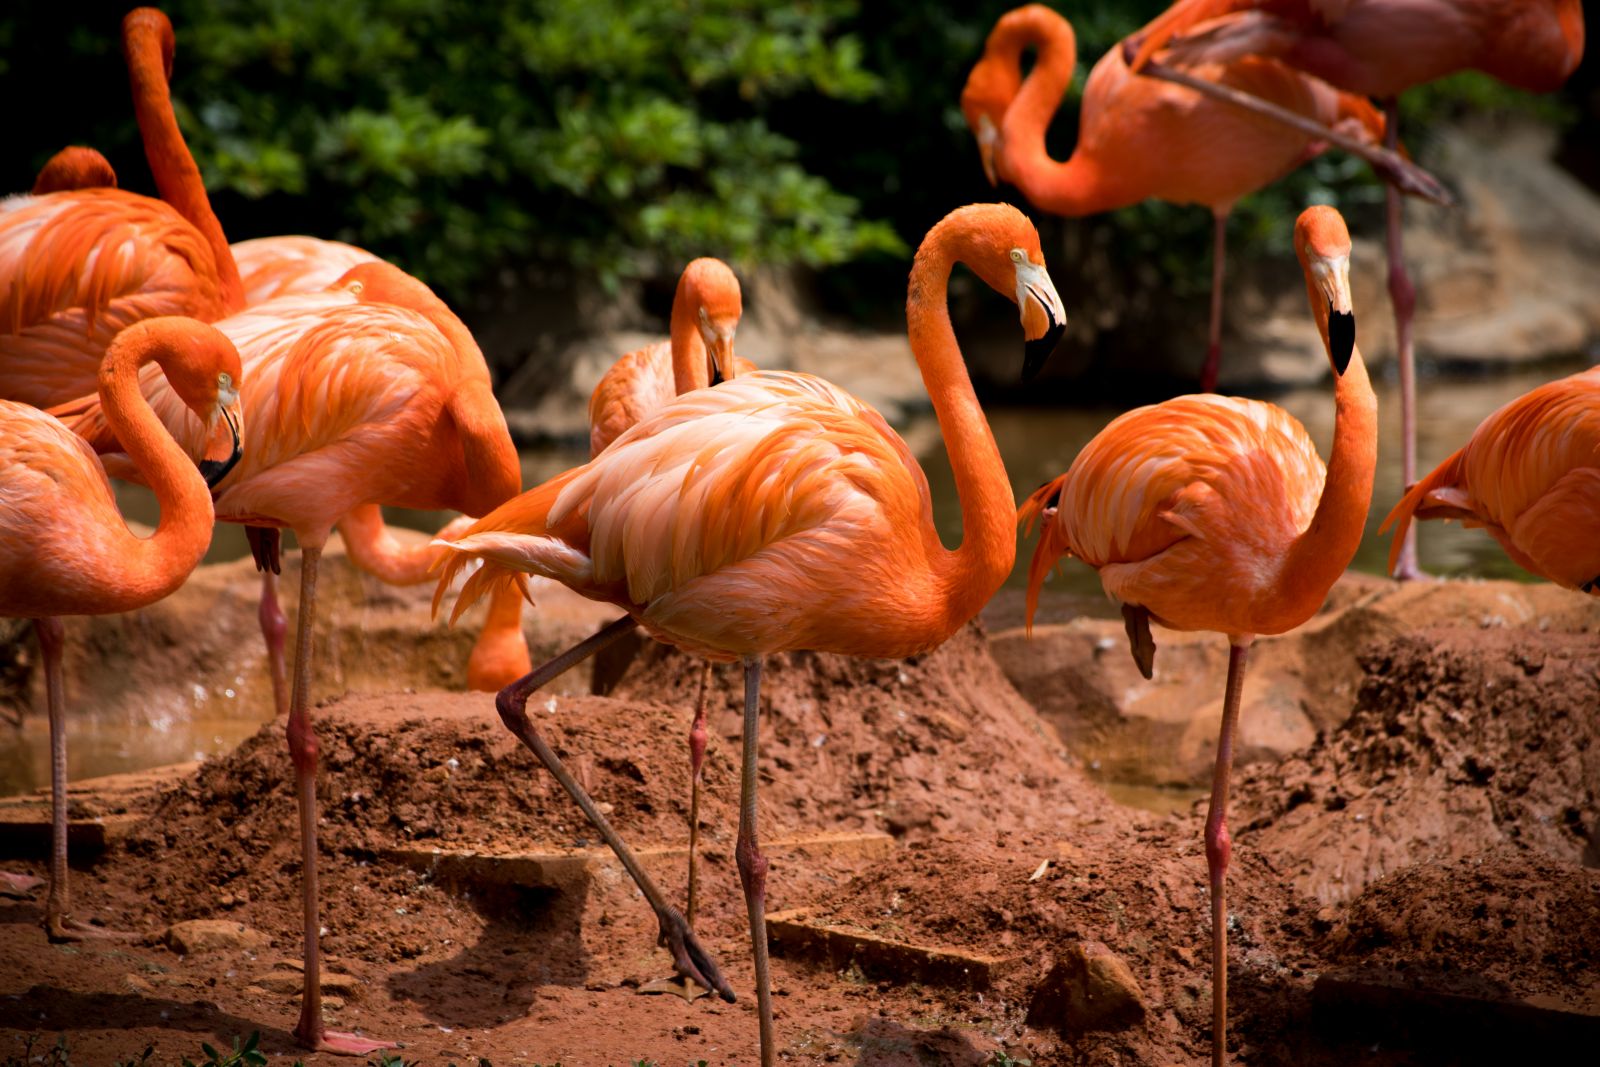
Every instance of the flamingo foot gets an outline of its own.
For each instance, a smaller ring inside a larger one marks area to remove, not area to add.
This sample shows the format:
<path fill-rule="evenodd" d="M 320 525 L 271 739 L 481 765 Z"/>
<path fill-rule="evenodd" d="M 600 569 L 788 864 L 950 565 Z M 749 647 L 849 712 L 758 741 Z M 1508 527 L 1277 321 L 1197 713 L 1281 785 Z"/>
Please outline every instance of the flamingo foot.
<path fill-rule="evenodd" d="M 324 1052 L 338 1055 L 365 1056 L 377 1051 L 399 1048 L 397 1043 L 365 1038 L 350 1032 L 323 1030 L 319 1036 L 308 1039 L 297 1026 L 295 1036 L 302 1046 L 317 1052 Z"/>
<path fill-rule="evenodd" d="M 49 915 L 46 921 L 47 938 L 52 943 L 67 943 L 93 941 L 136 943 L 146 940 L 145 935 L 99 927 L 83 923 L 69 916 Z"/>
<path fill-rule="evenodd" d="M 680 974 L 651 980 L 641 985 L 636 992 L 641 995 L 655 995 L 668 994 L 680 997 L 690 1003 L 702 997 L 710 995 L 711 991 L 687 975 Z"/>
<path fill-rule="evenodd" d="M 0 872 L 0 897 L 19 900 L 34 900 L 34 890 L 45 884 L 45 880 L 29 875 Z"/>
<path fill-rule="evenodd" d="M 721 973 L 716 961 L 700 942 L 681 914 L 670 906 L 658 911 L 659 932 L 658 944 L 672 952 L 676 974 L 716 994 L 727 1003 L 735 1003 L 736 999 L 731 987 Z"/>

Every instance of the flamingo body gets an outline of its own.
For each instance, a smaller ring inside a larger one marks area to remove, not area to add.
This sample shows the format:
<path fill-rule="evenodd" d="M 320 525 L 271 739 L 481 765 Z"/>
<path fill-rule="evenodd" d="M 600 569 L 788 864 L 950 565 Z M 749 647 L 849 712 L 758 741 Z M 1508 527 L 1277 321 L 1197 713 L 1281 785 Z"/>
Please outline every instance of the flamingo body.
<path fill-rule="evenodd" d="M 1187 65 L 1251 53 L 1271 55 L 1350 91 L 1383 98 L 1465 69 L 1479 70 L 1518 88 L 1538 92 L 1554 91 L 1564 84 L 1582 57 L 1585 34 L 1581 0 L 1181 0 L 1148 27 L 1136 65 L 1166 45 L 1175 45 L 1175 58 Z"/>
<path fill-rule="evenodd" d="M 107 346 L 122 329 L 145 318 L 179 314 L 207 321 L 226 315 L 229 304 L 215 255 L 203 235 L 166 203 L 120 190 L 103 188 L 6 198 L 0 207 L 0 397 L 43 407 L 95 391 L 97 371 Z"/>
<path fill-rule="evenodd" d="M 637 349 L 620 357 L 605 374 L 591 396 L 589 412 L 591 428 L 591 456 L 597 456 L 628 429 L 652 413 L 664 407 L 677 395 L 673 371 L 673 359 L 670 341 L 661 341 Z M 741 357 L 735 357 L 735 372 L 740 376 L 757 371 L 756 365 Z"/>
<path fill-rule="evenodd" d="M 1592 369 L 1539 387 L 1490 414 L 1460 449 L 1408 491 L 1385 520 L 1383 530 L 1397 523 L 1395 546 L 1400 544 L 1411 519 L 1460 519 L 1466 527 L 1484 527 L 1521 567 L 1566 587 L 1595 593 L 1600 573 L 1600 538 L 1596 537 L 1600 513 L 1600 369 Z"/>
<path fill-rule="evenodd" d="M 276 297 L 324 290 L 339 280 L 349 269 L 362 263 L 378 261 L 379 257 L 358 247 L 340 242 L 305 236 L 275 236 L 236 242 L 230 246 L 243 283 L 246 305 L 252 306 Z"/>

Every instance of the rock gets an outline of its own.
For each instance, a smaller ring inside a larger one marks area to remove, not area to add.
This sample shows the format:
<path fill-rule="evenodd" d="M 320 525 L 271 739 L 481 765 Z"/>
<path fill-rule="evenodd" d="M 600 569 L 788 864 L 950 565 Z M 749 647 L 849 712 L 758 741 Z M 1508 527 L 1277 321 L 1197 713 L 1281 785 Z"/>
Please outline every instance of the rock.
<path fill-rule="evenodd" d="M 1227 666 L 1227 644 L 1219 635 L 1153 629 L 1157 648 L 1153 680 L 1140 678 L 1129 651 L 1122 621 L 1080 617 L 1061 624 L 1036 626 L 1030 639 L 1020 626 L 991 636 L 991 652 L 1013 685 L 1052 725 L 1065 744 L 1103 779 L 1131 785 L 1198 786 L 1210 782 Z M 1550 633 L 1600 631 L 1600 601 L 1548 585 L 1501 581 L 1443 581 L 1399 584 L 1351 572 L 1338 582 L 1320 614 L 1287 635 L 1259 638 L 1251 648 L 1234 762 L 1239 766 L 1274 761 L 1309 746 L 1318 734 L 1347 720 L 1364 677 L 1359 655 L 1376 642 L 1427 627 L 1488 619 L 1493 626 Z"/>
<path fill-rule="evenodd" d="M 1029 1026 L 1054 1028 L 1069 1037 L 1088 1031 L 1125 1029 L 1141 1021 L 1146 1011 L 1142 991 L 1127 964 L 1104 944 L 1093 940 L 1073 943 L 1048 974 L 1034 996 L 1027 1018 Z"/>
<path fill-rule="evenodd" d="M 181 955 L 220 950 L 252 950 L 266 947 L 271 941 L 269 936 L 237 921 L 201 919 L 176 923 L 168 928 L 164 939 L 170 948 Z"/>

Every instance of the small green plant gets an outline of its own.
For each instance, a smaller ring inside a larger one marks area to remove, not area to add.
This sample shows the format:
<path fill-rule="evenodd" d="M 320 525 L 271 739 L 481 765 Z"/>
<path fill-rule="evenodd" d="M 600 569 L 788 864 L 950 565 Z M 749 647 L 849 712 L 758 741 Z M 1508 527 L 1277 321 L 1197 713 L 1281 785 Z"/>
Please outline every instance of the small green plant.
<path fill-rule="evenodd" d="M 1005 1050 L 998 1049 L 993 1052 L 990 1060 L 986 1062 L 985 1067 L 1032 1067 L 1032 1059 L 1011 1057 Z"/>
<path fill-rule="evenodd" d="M 367 1060 L 367 1067 L 420 1067 L 416 1061 L 406 1061 L 400 1053 L 396 1052 L 380 1051 L 376 1060 Z M 479 1059 L 479 1067 L 491 1067 L 487 1060 Z"/>
<path fill-rule="evenodd" d="M 182 1067 L 265 1067 L 268 1057 L 257 1048 L 260 1037 L 259 1031 L 253 1031 L 241 1044 L 239 1036 L 235 1036 L 231 1050 L 224 1055 L 207 1043 L 202 1043 L 201 1048 L 203 1054 L 206 1058 L 198 1064 L 185 1057 L 182 1061 Z"/>
<path fill-rule="evenodd" d="M 155 1045 L 149 1042 L 137 1057 L 131 1057 L 125 1060 L 119 1059 L 113 1062 L 113 1067 L 147 1067 L 154 1052 Z"/>

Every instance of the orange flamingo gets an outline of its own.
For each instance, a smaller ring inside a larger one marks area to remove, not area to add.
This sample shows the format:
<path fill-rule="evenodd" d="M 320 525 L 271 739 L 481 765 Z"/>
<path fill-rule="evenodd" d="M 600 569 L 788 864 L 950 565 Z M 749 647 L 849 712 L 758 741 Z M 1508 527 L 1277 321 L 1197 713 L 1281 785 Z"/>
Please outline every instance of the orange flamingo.
<path fill-rule="evenodd" d="M 1068 161 L 1049 159 L 1044 135 L 1071 81 L 1078 49 L 1068 19 L 1039 3 L 1012 10 L 997 22 L 963 90 L 961 104 L 991 183 L 1003 179 L 1018 187 L 1033 204 L 1055 214 L 1081 217 L 1153 199 L 1204 205 L 1214 216 L 1210 329 L 1199 389 L 1208 393 L 1215 388 L 1220 357 L 1227 218 L 1237 200 L 1275 181 L 1322 151 L 1324 144 L 1302 132 L 1263 122 L 1230 106 L 1171 85 L 1132 76 L 1119 49 L 1112 49 L 1095 64 L 1084 87 L 1077 146 Z M 1279 62 L 1250 57 L 1208 67 L 1205 75 L 1337 128 L 1363 144 L 1377 144 L 1383 137 L 1383 119 L 1364 98 L 1338 91 Z M 1025 82 L 1020 69 L 1022 51 L 1037 48 L 1037 60 Z"/>
<path fill-rule="evenodd" d="M 95 149 L 84 146 L 68 146 L 55 154 L 39 172 L 31 192 L 35 196 L 94 188 L 116 188 L 117 182 L 114 170 L 104 156 Z"/>
<path fill-rule="evenodd" d="M 600 379 L 590 399 L 591 459 L 600 455 L 619 435 L 670 402 L 673 397 L 721 382 L 724 367 L 730 377 L 755 371 L 755 365 L 733 354 L 733 339 L 742 311 L 742 294 L 736 277 L 723 261 L 707 257 L 691 261 L 681 275 L 672 304 L 669 339 L 626 353 Z M 689 863 L 686 917 L 692 927 L 697 909 L 697 855 L 702 768 L 708 737 L 704 720 L 711 666 L 707 660 L 702 669 L 695 714 L 690 733 L 691 789 Z M 685 996 L 692 995 L 687 985 L 662 983 Z M 441 532 L 440 539 L 452 540 L 460 531 Z"/>
<path fill-rule="evenodd" d="M 463 325 L 426 286 L 385 262 L 355 266 L 332 291 L 279 298 L 218 323 L 218 329 L 237 343 L 247 374 L 242 403 L 250 418 L 245 459 L 216 489 L 216 518 L 257 527 L 294 529 L 301 548 L 301 592 L 287 732 L 300 805 L 305 919 L 305 990 L 295 1036 L 312 1049 L 360 1055 L 388 1045 L 323 1027 L 319 965 L 315 779 L 318 747 L 308 708 L 318 563 L 329 533 L 341 519 L 378 504 L 485 514 L 520 489 L 520 467 L 480 353 Z M 112 450 L 119 441 L 102 408 L 90 406 L 80 413 L 75 429 L 97 448 Z"/>
<path fill-rule="evenodd" d="M 242 280 L 246 304 L 252 306 L 278 296 L 314 292 L 325 289 L 339 280 L 349 269 L 362 263 L 377 261 L 380 257 L 353 245 L 306 236 L 274 236 L 237 242 L 230 246 Z"/>
<path fill-rule="evenodd" d="M 239 309 L 244 301 L 237 271 L 200 179 L 165 101 L 165 65 L 170 63 L 173 41 L 170 25 L 159 12 L 139 8 L 124 19 L 124 43 L 135 109 L 149 154 L 172 161 L 160 184 L 161 202 L 106 186 L 15 197 L 0 201 L 0 363 L 7 371 L 0 383 L 0 397 L 43 407 L 56 402 L 63 375 L 72 375 L 78 384 L 66 396 L 93 392 L 100 360 L 111 340 L 127 325 L 157 315 L 184 315 L 210 321 Z M 57 164 L 40 175 L 47 182 L 96 180 Z"/>
<path fill-rule="evenodd" d="M 1386 146 L 1398 144 L 1398 94 L 1410 88 L 1462 70 L 1479 70 L 1520 89 L 1543 93 L 1559 89 L 1582 59 L 1585 23 L 1579 0 L 1180 0 L 1135 39 L 1134 70 L 1173 80 L 1280 122 L 1286 118 L 1253 93 L 1229 90 L 1189 67 L 1257 55 L 1277 58 L 1342 88 L 1382 99 L 1386 117 Z M 1403 263 L 1400 191 L 1391 182 L 1386 191 L 1386 248 L 1401 381 L 1403 485 L 1412 486 L 1416 474 L 1412 322 L 1416 292 Z M 1408 526 L 1392 571 L 1397 578 L 1419 577 L 1414 528 Z M 1167 63 L 1152 61 L 1161 49 L 1170 49 Z"/>
<path fill-rule="evenodd" d="M 0 615 L 34 619 L 44 663 L 51 738 L 52 798 L 52 849 L 46 927 L 51 940 L 70 940 L 96 932 L 72 920 L 67 868 L 66 769 L 61 662 L 63 631 L 59 615 L 130 612 L 164 598 L 176 589 L 200 561 L 210 543 L 213 515 L 209 490 L 232 466 L 223 463 L 203 475 L 165 432 L 139 391 L 139 370 L 149 363 L 159 367 L 177 397 L 202 421 L 232 427 L 242 364 L 232 344 L 216 330 L 188 318 L 165 317 L 146 320 L 123 331 L 110 345 L 99 373 L 105 416 L 156 493 L 162 513 L 156 532 L 143 540 L 130 533 L 118 512 L 105 471 L 85 444 L 57 420 L 28 405 L 0 399 L 0 597 Z"/>
<path fill-rule="evenodd" d="M 1596 517 L 1600 515 L 1600 367 L 1539 386 L 1487 416 L 1465 445 L 1410 489 L 1385 519 L 1381 533 L 1398 524 L 1390 555 L 1393 566 L 1411 519 L 1461 519 L 1465 526 L 1486 528 L 1520 567 L 1565 587 L 1600 594 L 1600 538 L 1596 538 Z"/>
<path fill-rule="evenodd" d="M 457 613 L 488 589 L 540 574 L 630 613 L 500 693 L 496 705 L 505 723 L 548 767 L 615 851 L 654 909 L 679 972 L 732 1001 L 731 990 L 678 912 L 671 908 L 609 824 L 535 731 L 524 709 L 530 693 L 639 624 L 654 637 L 713 660 L 742 659 L 745 673 L 741 814 L 736 856 L 747 902 L 754 951 L 763 1065 L 775 1057 L 764 914 L 767 862 L 756 839 L 757 716 L 762 662 L 771 653 L 800 648 L 869 657 L 900 657 L 933 649 L 974 616 L 1005 578 L 1014 559 L 1014 506 L 999 453 L 968 379 L 946 309 L 947 277 L 958 260 L 1018 303 L 1028 347 L 1025 375 L 1036 371 L 1066 325 L 1063 307 L 1044 267 L 1035 228 L 1007 205 L 974 205 L 954 211 L 929 232 L 915 258 L 907 300 L 910 339 L 949 451 L 963 513 L 964 542 L 952 552 L 938 541 L 926 479 L 911 452 L 877 412 L 821 379 L 802 374 L 759 371 L 678 397 L 624 433 L 601 456 L 522 495 L 479 521 L 452 545 L 436 599 L 469 560 L 483 560 L 456 603 Z"/>
<path fill-rule="evenodd" d="M 1152 675 L 1154 645 L 1148 625 L 1152 619 L 1172 629 L 1220 631 L 1230 638 L 1229 672 L 1205 837 L 1212 903 L 1213 1064 L 1223 1064 L 1226 1050 L 1226 916 L 1224 882 L 1231 846 L 1226 820 L 1229 775 L 1247 652 L 1256 634 L 1280 634 L 1310 619 L 1356 553 L 1369 505 L 1376 461 L 1376 402 L 1355 338 L 1348 277 L 1350 239 L 1343 219 L 1332 207 L 1312 207 L 1296 221 L 1294 244 L 1304 270 L 1311 309 L 1335 373 L 1336 423 L 1332 455 L 1325 469 L 1302 425 L 1275 405 L 1241 398 L 1196 394 L 1137 409 L 1115 419 L 1082 450 L 1068 472 L 1042 487 L 1020 508 L 1020 520 L 1029 524 L 1043 516 L 1044 526 L 1030 569 L 1027 604 L 1030 627 L 1044 575 L 1066 553 L 1097 569 L 1107 593 L 1121 602 L 1134 657 L 1146 679 Z"/>

